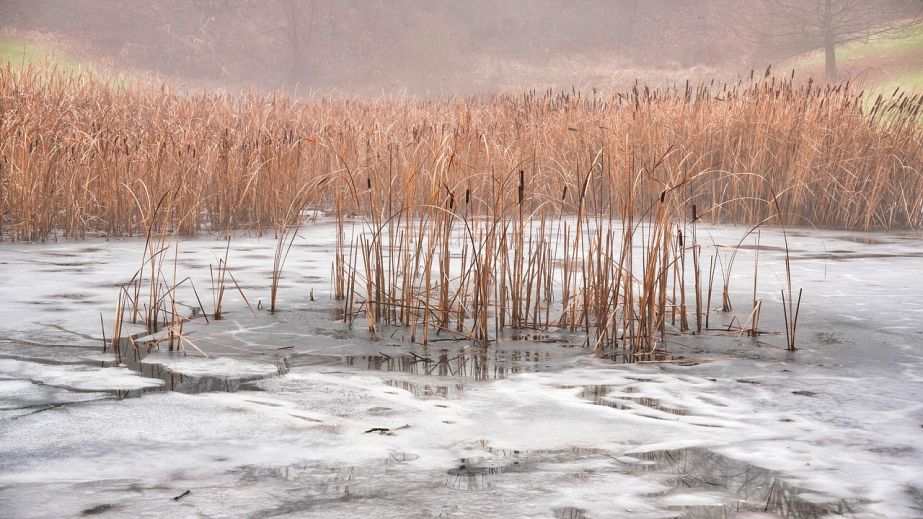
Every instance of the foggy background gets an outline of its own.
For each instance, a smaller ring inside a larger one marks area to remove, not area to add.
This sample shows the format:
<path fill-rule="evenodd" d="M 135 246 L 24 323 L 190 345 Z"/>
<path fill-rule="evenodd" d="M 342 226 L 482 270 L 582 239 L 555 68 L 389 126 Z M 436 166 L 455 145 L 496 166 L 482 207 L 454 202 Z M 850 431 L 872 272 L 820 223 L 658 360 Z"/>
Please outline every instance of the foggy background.
<path fill-rule="evenodd" d="M 637 79 L 654 84 L 713 78 L 731 79 L 800 53 L 867 37 L 919 15 L 923 0 L 287 0 L 0 0 L 0 29 L 36 32 L 59 40 L 69 49 L 79 49 L 79 57 L 120 68 L 153 72 L 174 78 L 186 85 L 237 89 L 251 86 L 292 90 L 336 90 L 348 93 L 408 92 L 415 94 L 470 93 L 520 88 L 623 87 Z M 827 74 L 836 77 L 828 62 Z"/>

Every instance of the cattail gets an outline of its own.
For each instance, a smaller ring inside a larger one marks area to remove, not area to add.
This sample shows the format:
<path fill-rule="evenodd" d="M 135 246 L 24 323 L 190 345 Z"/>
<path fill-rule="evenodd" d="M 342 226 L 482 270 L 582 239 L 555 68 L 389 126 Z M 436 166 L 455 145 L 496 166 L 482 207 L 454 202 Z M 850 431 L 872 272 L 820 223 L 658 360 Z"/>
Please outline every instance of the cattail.
<path fill-rule="evenodd" d="M 524 171 L 520 169 L 519 174 L 518 199 L 518 205 L 522 205 L 524 197 Z"/>

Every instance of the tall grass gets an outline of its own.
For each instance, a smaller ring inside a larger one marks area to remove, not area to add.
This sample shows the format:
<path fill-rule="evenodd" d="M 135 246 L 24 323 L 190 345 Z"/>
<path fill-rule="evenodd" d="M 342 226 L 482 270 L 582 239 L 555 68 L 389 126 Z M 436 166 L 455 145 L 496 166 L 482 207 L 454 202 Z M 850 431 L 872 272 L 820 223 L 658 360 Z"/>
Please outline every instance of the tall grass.
<path fill-rule="evenodd" d="M 270 309 L 274 311 L 286 256 L 308 210 L 331 210 L 338 224 L 332 286 L 348 323 L 361 317 L 374 335 L 389 325 L 405 327 L 411 340 L 426 343 L 441 335 L 487 343 L 508 328 L 565 328 L 585 334 L 586 344 L 601 353 L 621 349 L 634 360 L 658 359 L 669 331 L 708 330 L 716 259 L 710 259 L 706 286 L 695 225 L 702 220 L 747 223 L 751 233 L 766 222 L 859 229 L 919 228 L 923 222 L 923 96 L 898 92 L 867 103 L 850 85 L 820 86 L 772 77 L 654 90 L 638 85 L 629 91 L 587 98 L 575 91 L 437 99 L 318 97 L 298 99 L 279 93 L 181 95 L 159 83 L 124 82 L 33 67 L 0 69 L 0 238 L 41 241 L 54 233 L 78 237 L 93 233 L 148 236 L 143 266 L 120 295 L 112 341 L 120 340 L 122 317 L 146 323 L 151 333 L 168 324 L 170 349 L 187 343 L 173 294 L 183 280 L 163 276 L 167 236 L 244 228 L 276 233 Z M 783 292 L 787 347 L 794 350 L 798 308 L 786 260 L 787 285 Z M 216 319 L 221 315 L 226 259 L 212 283 Z M 723 272 L 722 308 L 728 312 L 732 256 Z M 762 302 L 754 296 L 749 333 L 757 335 Z"/>
<path fill-rule="evenodd" d="M 504 180 L 515 184 L 516 197 L 498 196 L 483 206 L 483 213 L 472 213 L 469 206 L 479 202 L 466 195 L 463 202 L 446 188 L 424 205 L 406 205 L 386 213 L 387 220 L 366 219 L 352 234 L 351 244 L 339 247 L 335 285 L 345 287 L 342 316 L 350 324 L 363 315 L 371 334 L 386 335 L 393 329 L 409 329 L 409 340 L 429 344 L 434 335 L 468 339 L 484 345 L 502 336 L 509 329 L 567 329 L 585 337 L 584 345 L 603 355 L 623 355 L 631 361 L 661 361 L 668 356 L 666 344 L 670 335 L 711 329 L 701 308 L 710 306 L 715 260 L 712 265 L 706 290 L 702 285 L 701 247 L 697 237 L 698 210 L 683 193 L 686 186 L 698 177 L 684 160 L 676 163 L 674 172 L 664 171 L 669 152 L 639 171 L 627 192 L 615 201 L 592 197 L 605 186 L 593 186 L 592 179 L 608 166 L 599 151 L 585 173 L 580 174 L 576 214 L 566 214 L 564 204 L 537 196 L 523 170 Z M 791 272 L 786 252 L 787 292 L 782 292 L 788 349 L 794 349 L 797 306 L 791 303 Z M 749 330 L 738 325 L 738 332 L 759 336 L 759 318 L 762 307 L 755 284 Z M 741 244 L 737 244 L 724 274 L 723 311 L 730 312 L 730 268 Z M 758 237 L 764 221 L 752 226 L 745 234 Z M 770 202 L 778 216 L 780 206 Z M 338 213 L 339 222 L 348 216 Z"/>
<path fill-rule="evenodd" d="M 451 195 L 473 216 L 488 214 L 497 200 L 518 200 L 520 179 L 529 186 L 526 213 L 552 205 L 565 214 L 597 213 L 627 204 L 627 194 L 640 189 L 649 198 L 684 176 L 682 199 L 698 207 L 700 220 L 754 223 L 773 214 L 766 204 L 775 191 L 785 212 L 783 223 L 859 229 L 920 227 L 923 222 L 923 132 L 919 123 L 923 98 L 899 92 L 867 104 L 849 85 L 819 86 L 774 78 L 656 90 L 640 86 L 604 97 L 552 92 L 430 100 L 398 97 L 371 99 L 321 97 L 299 100 L 279 93 L 232 96 L 221 94 L 180 95 L 162 83 L 124 82 L 36 67 L 6 68 L 0 70 L 0 230 L 6 239 L 41 240 L 56 232 L 75 237 L 97 232 L 115 235 L 145 234 L 143 210 L 134 199 L 155 200 L 170 192 L 165 208 L 166 222 L 180 233 L 238 228 L 285 230 L 293 194 L 325 177 L 330 180 L 314 193 L 312 205 L 371 216 L 381 223 L 400 209 L 419 208 Z M 638 176 L 670 149 L 657 173 L 638 183 Z"/>

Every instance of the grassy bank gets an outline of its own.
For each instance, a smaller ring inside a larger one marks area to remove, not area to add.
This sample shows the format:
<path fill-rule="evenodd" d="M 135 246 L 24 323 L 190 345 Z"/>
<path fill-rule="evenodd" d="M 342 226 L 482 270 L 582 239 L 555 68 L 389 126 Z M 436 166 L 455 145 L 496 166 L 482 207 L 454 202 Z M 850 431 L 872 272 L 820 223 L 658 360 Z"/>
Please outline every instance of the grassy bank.
<path fill-rule="evenodd" d="M 17 32 L 0 32 L 0 64 L 10 66 L 14 71 L 25 67 L 34 66 L 44 67 L 49 66 L 56 67 L 60 70 L 72 73 L 88 70 L 88 66 L 82 63 L 69 52 L 62 49 L 60 45 L 53 44 L 50 40 L 42 38 L 36 35 L 28 35 Z"/>
<path fill-rule="evenodd" d="M 837 47 L 837 60 L 841 77 L 856 80 L 874 96 L 883 93 L 890 94 L 896 88 L 915 91 L 923 91 L 923 23 L 909 27 L 895 30 L 864 40 L 859 40 Z M 824 74 L 824 55 L 821 50 L 797 58 L 782 67 L 785 69 L 795 69 L 798 76 L 812 76 L 816 78 L 822 78 Z"/>

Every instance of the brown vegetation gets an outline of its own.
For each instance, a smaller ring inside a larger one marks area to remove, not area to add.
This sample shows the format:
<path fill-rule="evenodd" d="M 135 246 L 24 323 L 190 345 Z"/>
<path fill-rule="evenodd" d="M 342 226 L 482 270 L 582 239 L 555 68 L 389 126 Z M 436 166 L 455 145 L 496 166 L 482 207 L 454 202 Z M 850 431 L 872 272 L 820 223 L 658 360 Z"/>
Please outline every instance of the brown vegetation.
<path fill-rule="evenodd" d="M 2 235 L 15 240 L 40 240 L 55 232 L 78 237 L 97 230 L 115 236 L 144 233 L 146 217 L 162 197 L 167 223 L 183 233 L 244 227 L 286 229 L 307 187 L 313 185 L 311 205 L 367 215 L 376 211 L 380 220 L 451 197 L 471 215 L 492 215 L 516 200 L 520 174 L 528 187 L 527 212 L 552 205 L 565 214 L 620 214 L 630 193 L 646 200 L 667 189 L 678 190 L 686 214 L 693 203 L 707 220 L 753 223 L 775 214 L 767 203 L 777 192 L 785 223 L 862 229 L 919 227 L 923 221 L 923 137 L 919 121 L 923 97 L 899 93 L 872 103 L 845 85 L 830 87 L 799 86 L 774 78 L 717 86 L 704 85 L 608 94 L 547 93 L 424 100 L 409 98 L 319 98 L 300 100 L 279 93 L 233 97 L 221 94 L 181 96 L 162 84 L 126 84 L 90 76 L 27 68 L 15 71 L 0 71 L 0 202 Z"/>
<path fill-rule="evenodd" d="M 919 227 L 923 221 L 921 97 L 902 94 L 867 102 L 847 85 L 819 88 L 770 77 L 721 86 L 705 85 L 585 96 L 575 92 L 447 98 L 441 100 L 326 98 L 300 100 L 280 94 L 180 96 L 162 84 L 118 84 L 91 76 L 27 68 L 0 73 L 0 193 L 3 235 L 20 240 L 39 240 L 59 231 L 70 237 L 100 231 L 113 235 L 147 234 L 149 247 L 138 275 L 122 292 L 117 313 L 157 329 L 158 321 L 171 321 L 170 343 L 184 340 L 173 294 L 180 281 L 167 282 L 162 273 L 168 234 L 273 229 L 277 238 L 272 283 L 272 308 L 290 243 L 309 211 L 329 210 L 336 216 L 339 236 L 332 283 L 348 322 L 363 314 L 372 334 L 391 324 L 407 327 L 412 341 L 428 342 L 437 334 L 486 342 L 506 328 L 565 328 L 581 332 L 596 352 L 622 347 L 636 358 L 656 358 L 668 331 L 707 330 L 715 260 L 705 282 L 695 224 L 703 220 L 747 223 L 753 232 L 766 222 L 865 229 Z M 787 346 L 794 349 L 798 305 L 790 277 L 784 294 Z M 756 335 L 762 303 L 754 297 L 750 333 Z M 344 229 L 354 214 L 361 229 L 348 237 Z M 142 304 L 141 284 L 150 282 L 147 304 Z M 223 264 L 219 266 L 217 293 L 223 292 Z M 726 279 L 722 304 L 729 309 Z M 215 297 L 215 316 L 220 317 L 220 297 Z"/>

